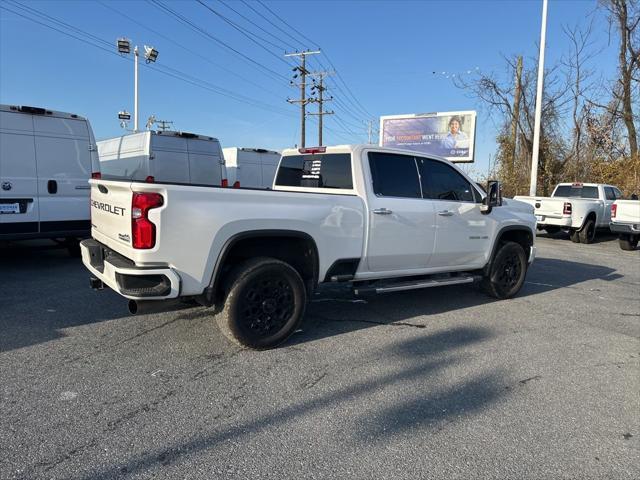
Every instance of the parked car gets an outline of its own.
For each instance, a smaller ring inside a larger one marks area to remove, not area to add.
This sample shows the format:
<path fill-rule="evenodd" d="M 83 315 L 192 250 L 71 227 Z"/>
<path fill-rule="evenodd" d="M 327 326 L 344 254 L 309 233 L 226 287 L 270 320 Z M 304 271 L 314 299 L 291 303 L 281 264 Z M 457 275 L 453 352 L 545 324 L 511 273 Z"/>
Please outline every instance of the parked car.
<path fill-rule="evenodd" d="M 264 149 L 254 148 L 245 148 L 232 147 L 223 149 L 224 156 L 230 185 L 234 185 L 243 188 L 254 188 L 271 189 L 274 181 L 276 169 L 281 156 L 279 152 Z"/>
<path fill-rule="evenodd" d="M 526 272 L 535 255 L 535 218 L 530 206 L 517 201 L 502 207 L 499 183 L 490 183 L 487 196 L 456 166 L 442 158 L 369 145 L 284 150 L 272 190 L 227 189 L 140 182 L 92 180 L 93 239 L 82 242 L 82 260 L 93 276 L 92 284 L 96 289 L 105 284 L 130 300 L 130 311 L 139 313 L 168 308 L 173 304 L 158 300 L 187 299 L 215 307 L 219 328 L 233 341 L 252 348 L 270 348 L 284 341 L 295 331 L 304 314 L 306 302 L 319 283 L 350 282 L 356 294 L 390 292 L 480 281 L 489 294 L 502 300 L 516 295 L 524 283 Z"/>
<path fill-rule="evenodd" d="M 103 140 L 98 142 L 101 176 L 105 179 L 126 179 L 134 181 L 151 181 L 218 186 L 227 186 L 227 177 L 223 153 L 219 141 L 212 137 L 183 132 L 165 131 L 145 131 Z"/>
<path fill-rule="evenodd" d="M 67 245 L 72 253 L 79 253 L 78 239 L 88 237 L 90 232 L 89 191 L 89 179 L 99 171 L 98 158 L 94 137 L 89 121 L 78 115 L 29 106 L 0 105 L 0 241 L 8 241 L 32 239 L 53 239 Z"/>
<path fill-rule="evenodd" d="M 640 237 L 640 200 L 634 200 L 616 200 L 611 207 L 611 220 L 610 227 L 611 231 L 619 235 L 619 244 L 622 250 L 636 250 Z"/>
<path fill-rule="evenodd" d="M 586 244 L 594 242 L 597 228 L 609 228 L 611 207 L 616 198 L 621 198 L 622 194 L 618 188 L 611 185 L 587 183 L 559 183 L 550 197 L 533 196 L 515 196 L 515 200 L 522 201 L 534 206 L 538 230 L 543 229 L 553 235 L 563 230 L 568 231 L 573 242 Z"/>

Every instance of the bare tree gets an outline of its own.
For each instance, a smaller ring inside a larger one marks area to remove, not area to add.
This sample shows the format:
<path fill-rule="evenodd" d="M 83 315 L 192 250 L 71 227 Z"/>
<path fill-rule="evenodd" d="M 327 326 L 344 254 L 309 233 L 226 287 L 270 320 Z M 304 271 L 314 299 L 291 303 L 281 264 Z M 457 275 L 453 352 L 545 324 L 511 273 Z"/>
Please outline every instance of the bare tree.
<path fill-rule="evenodd" d="M 633 111 L 634 93 L 637 95 L 640 67 L 640 30 L 638 26 L 640 22 L 640 14 L 637 0 L 601 0 L 601 3 L 608 12 L 610 24 L 616 26 L 620 38 L 618 58 L 619 67 L 619 77 L 616 85 L 612 90 L 612 95 L 620 101 L 622 118 L 626 127 L 631 157 L 636 157 L 638 153 L 638 139 L 635 124 L 636 118 Z"/>

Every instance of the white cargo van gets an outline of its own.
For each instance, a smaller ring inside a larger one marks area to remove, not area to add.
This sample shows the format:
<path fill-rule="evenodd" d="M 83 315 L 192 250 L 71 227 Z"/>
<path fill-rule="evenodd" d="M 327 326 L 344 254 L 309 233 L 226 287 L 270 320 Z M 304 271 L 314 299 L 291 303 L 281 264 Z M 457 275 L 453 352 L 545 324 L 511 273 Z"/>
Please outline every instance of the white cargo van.
<path fill-rule="evenodd" d="M 94 172 L 99 172 L 98 157 L 93 133 L 88 120 L 75 114 L 59 112 L 37 107 L 0 105 L 0 241 L 42 238 L 53 239 L 65 239 L 71 247 L 79 237 L 88 237 L 90 230 L 89 193 L 89 180 Z"/>
<path fill-rule="evenodd" d="M 280 152 L 256 148 L 244 148 L 232 147 L 223 149 L 228 175 L 230 185 L 238 183 L 240 188 L 272 188 L 275 172 L 281 156 Z"/>
<path fill-rule="evenodd" d="M 98 142 L 101 175 L 103 179 L 126 179 L 136 181 L 149 181 L 218 186 L 227 186 L 227 179 L 223 156 L 219 141 L 215 138 L 183 132 L 165 131 L 146 131 L 104 140 Z"/>

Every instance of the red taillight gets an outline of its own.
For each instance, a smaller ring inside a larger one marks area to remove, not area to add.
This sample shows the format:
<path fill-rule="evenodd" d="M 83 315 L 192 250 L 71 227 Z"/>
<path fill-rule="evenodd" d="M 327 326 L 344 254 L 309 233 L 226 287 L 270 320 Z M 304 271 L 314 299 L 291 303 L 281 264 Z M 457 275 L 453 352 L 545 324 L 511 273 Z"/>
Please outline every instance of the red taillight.
<path fill-rule="evenodd" d="M 147 176 L 145 180 L 146 183 L 154 183 L 155 181 L 155 180 L 154 176 Z"/>
<path fill-rule="evenodd" d="M 224 178 L 226 179 L 222 179 L 221 184 L 221 185 L 223 188 L 227 188 L 228 186 L 228 179 Z"/>
<path fill-rule="evenodd" d="M 144 193 L 134 192 L 132 200 L 132 216 L 131 220 L 132 224 L 132 244 L 134 249 L 149 249 L 155 247 L 156 237 L 156 232 L 155 225 L 149 220 L 148 215 L 149 210 L 163 206 L 163 197 L 157 193 Z"/>
<path fill-rule="evenodd" d="M 101 179 L 101 172 L 92 172 L 91 175 L 91 179 Z"/>
<path fill-rule="evenodd" d="M 233 185 L 233 188 L 237 189 L 240 188 L 240 183 L 239 181 L 235 181 Z"/>
<path fill-rule="evenodd" d="M 615 218 L 617 213 L 617 206 L 615 203 L 611 205 L 611 218 Z"/>
<path fill-rule="evenodd" d="M 563 213 L 565 215 L 570 215 L 572 212 L 572 204 L 569 202 L 564 202 Z"/>

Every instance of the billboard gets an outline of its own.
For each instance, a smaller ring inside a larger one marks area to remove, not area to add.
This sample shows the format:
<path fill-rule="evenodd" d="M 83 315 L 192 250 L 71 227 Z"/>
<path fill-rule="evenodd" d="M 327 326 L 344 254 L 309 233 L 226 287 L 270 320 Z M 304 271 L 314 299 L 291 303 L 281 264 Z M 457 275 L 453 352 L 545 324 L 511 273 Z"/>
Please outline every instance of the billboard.
<path fill-rule="evenodd" d="M 458 111 L 456 112 L 441 112 L 418 114 L 394 115 L 380 117 L 380 146 L 410 150 L 443 157 L 453 162 L 474 162 L 474 149 L 476 118 L 476 111 Z"/>

